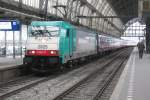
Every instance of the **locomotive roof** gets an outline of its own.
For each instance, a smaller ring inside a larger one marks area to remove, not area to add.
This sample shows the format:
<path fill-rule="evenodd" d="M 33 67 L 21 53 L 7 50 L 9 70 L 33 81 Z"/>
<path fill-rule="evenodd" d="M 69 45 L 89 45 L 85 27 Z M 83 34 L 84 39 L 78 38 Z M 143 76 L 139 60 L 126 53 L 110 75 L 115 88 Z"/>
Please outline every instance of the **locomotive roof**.
<path fill-rule="evenodd" d="M 55 26 L 65 28 L 74 28 L 74 26 L 67 22 L 63 21 L 33 21 L 32 23 L 31 21 L 31 26 Z"/>

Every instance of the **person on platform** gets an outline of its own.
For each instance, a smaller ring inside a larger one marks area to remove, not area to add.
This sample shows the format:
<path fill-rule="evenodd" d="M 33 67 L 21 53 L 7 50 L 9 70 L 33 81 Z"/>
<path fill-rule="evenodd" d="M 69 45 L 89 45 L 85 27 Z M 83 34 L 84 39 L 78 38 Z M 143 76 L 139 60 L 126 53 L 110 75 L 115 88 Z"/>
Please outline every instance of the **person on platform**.
<path fill-rule="evenodd" d="M 139 54 L 139 58 L 142 59 L 145 47 L 144 44 L 143 40 L 142 42 L 138 42 L 137 46 L 138 48 Z"/>

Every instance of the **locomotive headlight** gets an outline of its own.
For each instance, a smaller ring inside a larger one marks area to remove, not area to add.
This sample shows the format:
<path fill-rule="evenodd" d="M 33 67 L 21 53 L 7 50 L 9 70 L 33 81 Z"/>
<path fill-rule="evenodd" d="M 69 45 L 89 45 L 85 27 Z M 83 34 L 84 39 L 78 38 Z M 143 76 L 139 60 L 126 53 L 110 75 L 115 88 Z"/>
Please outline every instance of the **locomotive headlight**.
<path fill-rule="evenodd" d="M 32 54 L 35 54 L 35 51 L 31 51 Z"/>
<path fill-rule="evenodd" d="M 56 52 L 52 51 L 51 50 L 51 54 L 54 54 Z"/>
<path fill-rule="evenodd" d="M 56 54 L 56 51 L 52 51 L 54 50 L 50 51 L 51 54 Z"/>

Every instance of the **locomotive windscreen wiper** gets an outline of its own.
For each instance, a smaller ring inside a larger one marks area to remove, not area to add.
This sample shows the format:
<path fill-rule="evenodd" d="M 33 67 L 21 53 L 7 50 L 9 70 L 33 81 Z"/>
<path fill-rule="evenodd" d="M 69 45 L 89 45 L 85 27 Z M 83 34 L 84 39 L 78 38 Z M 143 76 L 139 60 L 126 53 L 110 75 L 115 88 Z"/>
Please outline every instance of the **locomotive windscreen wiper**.
<path fill-rule="evenodd" d="M 44 37 L 57 37 L 59 33 L 59 30 L 58 29 L 50 28 L 34 27 L 32 27 L 31 37 L 32 36 L 39 37 L 37 36 Z"/>

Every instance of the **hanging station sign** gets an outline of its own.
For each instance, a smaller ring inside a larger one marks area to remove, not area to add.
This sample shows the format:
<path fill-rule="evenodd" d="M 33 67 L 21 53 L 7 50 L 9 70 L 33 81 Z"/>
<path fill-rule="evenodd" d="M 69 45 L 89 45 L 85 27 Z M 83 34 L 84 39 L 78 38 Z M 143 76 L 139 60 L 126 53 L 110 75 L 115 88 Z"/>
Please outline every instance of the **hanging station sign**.
<path fill-rule="evenodd" d="M 0 20 L 0 31 L 20 31 L 21 26 L 20 21 L 16 20 Z"/>

